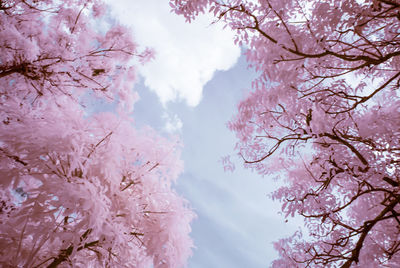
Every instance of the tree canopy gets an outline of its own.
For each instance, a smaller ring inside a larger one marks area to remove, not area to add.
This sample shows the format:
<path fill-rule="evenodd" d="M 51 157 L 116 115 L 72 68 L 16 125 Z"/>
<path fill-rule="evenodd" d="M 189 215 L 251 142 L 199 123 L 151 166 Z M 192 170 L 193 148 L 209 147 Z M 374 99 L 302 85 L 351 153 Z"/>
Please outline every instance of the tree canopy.
<path fill-rule="evenodd" d="M 217 21 L 223 23 L 237 33 L 235 41 L 243 47 L 249 63 L 259 74 L 252 86 L 252 92 L 238 105 L 238 112 L 228 125 L 238 136 L 237 150 L 245 165 L 262 175 L 278 177 L 284 182 L 283 186 L 272 194 L 272 198 L 282 201 L 282 210 L 286 216 L 301 215 L 305 219 L 306 233 L 298 232 L 275 243 L 281 257 L 273 262 L 274 267 L 393 267 L 400 263 L 400 165 L 400 98 L 399 94 L 400 74 L 399 59 L 400 2 L 392 0 L 323 0 L 260 0 L 256 1 L 222 0 L 170 0 L 170 5 L 176 13 L 185 16 L 190 23 L 199 13 L 211 12 Z"/>
<path fill-rule="evenodd" d="M 139 129 L 135 127 L 131 112 L 138 95 L 133 91 L 136 65 L 148 61 L 153 55 L 149 49 L 141 50 L 133 40 L 129 30 L 115 22 L 105 24 L 103 17 L 106 8 L 101 1 L 54 1 L 7 0 L 0 2 L 0 238 L 0 266 L 5 267 L 56 267 L 60 266 L 105 267 L 183 267 L 191 253 L 190 223 L 194 216 L 187 202 L 173 190 L 173 184 L 182 170 L 179 140 L 164 138 L 149 127 Z M 98 99 L 106 100 L 116 106 L 115 111 L 92 113 L 87 108 L 88 102 Z"/>

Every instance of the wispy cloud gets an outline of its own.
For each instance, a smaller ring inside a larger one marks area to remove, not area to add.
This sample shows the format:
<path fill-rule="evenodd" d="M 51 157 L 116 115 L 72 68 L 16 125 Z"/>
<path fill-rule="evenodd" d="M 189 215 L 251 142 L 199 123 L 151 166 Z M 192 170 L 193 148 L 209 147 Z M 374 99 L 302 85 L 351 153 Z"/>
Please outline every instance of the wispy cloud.
<path fill-rule="evenodd" d="M 177 114 L 171 114 L 167 112 L 164 111 L 162 118 L 164 119 L 165 123 L 164 130 L 169 133 L 175 133 L 181 131 L 183 124 L 181 120 L 178 116 Z"/>

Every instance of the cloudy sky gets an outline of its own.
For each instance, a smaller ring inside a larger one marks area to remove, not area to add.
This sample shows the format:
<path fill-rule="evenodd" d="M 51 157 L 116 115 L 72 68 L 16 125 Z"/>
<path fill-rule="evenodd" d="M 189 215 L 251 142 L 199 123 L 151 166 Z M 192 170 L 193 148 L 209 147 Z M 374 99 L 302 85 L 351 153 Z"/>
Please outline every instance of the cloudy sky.
<path fill-rule="evenodd" d="M 193 256 L 189 261 L 188 268 L 218 268 L 267 267 L 277 255 L 273 249 L 272 242 L 293 232 L 298 228 L 298 222 L 290 221 L 286 223 L 278 213 L 280 205 L 271 201 L 266 195 L 278 186 L 270 179 L 261 177 L 241 168 L 238 158 L 235 172 L 224 172 L 220 158 L 233 152 L 235 137 L 226 127 L 226 123 L 235 113 L 236 105 L 250 87 L 254 73 L 247 69 L 245 59 L 240 56 L 240 48 L 233 45 L 232 33 L 223 29 L 220 25 L 210 25 L 212 18 L 204 16 L 190 25 L 185 23 L 184 19 L 169 12 L 168 1 L 152 0 L 108 0 L 112 7 L 112 15 L 117 18 L 124 24 L 131 26 L 135 38 L 139 44 L 156 49 L 156 59 L 143 67 L 140 71 L 141 78 L 136 88 L 141 98 L 135 107 L 135 118 L 138 125 L 150 125 L 165 134 L 172 133 L 180 135 L 184 143 L 183 156 L 185 170 L 176 186 L 179 193 L 189 200 L 198 217 L 193 223 L 192 236 L 196 246 Z"/>

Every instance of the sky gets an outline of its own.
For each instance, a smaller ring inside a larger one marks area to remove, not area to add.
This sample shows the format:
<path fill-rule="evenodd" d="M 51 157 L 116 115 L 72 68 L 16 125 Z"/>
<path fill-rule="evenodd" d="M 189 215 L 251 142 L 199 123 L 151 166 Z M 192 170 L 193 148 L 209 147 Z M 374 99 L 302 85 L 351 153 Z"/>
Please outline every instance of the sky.
<path fill-rule="evenodd" d="M 149 125 L 165 135 L 173 134 L 181 137 L 184 145 L 182 156 L 185 166 L 184 171 L 174 188 L 189 201 L 197 216 L 192 225 L 192 237 L 196 247 L 188 264 L 188 268 L 247 268 L 267 267 L 278 256 L 273 247 L 272 242 L 289 235 L 298 229 L 299 222 L 294 221 L 285 222 L 284 217 L 279 214 L 280 204 L 268 198 L 268 193 L 277 188 L 278 184 L 269 178 L 263 178 L 241 167 L 240 159 L 236 159 L 236 168 L 234 172 L 225 172 L 220 158 L 234 153 L 233 149 L 236 141 L 234 134 L 227 129 L 226 124 L 234 115 L 238 104 L 248 91 L 255 74 L 247 68 L 245 58 L 241 55 L 241 49 L 233 44 L 232 33 L 218 25 L 210 25 L 212 18 L 204 16 L 193 24 L 186 24 L 183 18 L 170 13 L 168 1 L 150 0 L 109 0 L 112 7 L 111 14 L 125 24 L 132 27 L 133 35 L 140 45 L 152 47 L 156 52 L 156 58 L 139 70 L 140 77 L 135 89 L 140 94 L 140 99 L 135 106 L 134 117 L 138 126 Z"/>

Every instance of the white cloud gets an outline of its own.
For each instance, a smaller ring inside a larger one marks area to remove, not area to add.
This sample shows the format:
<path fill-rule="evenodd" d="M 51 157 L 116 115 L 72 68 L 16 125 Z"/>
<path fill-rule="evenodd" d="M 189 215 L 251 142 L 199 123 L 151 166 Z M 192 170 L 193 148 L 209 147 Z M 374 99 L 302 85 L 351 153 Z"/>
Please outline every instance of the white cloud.
<path fill-rule="evenodd" d="M 164 113 L 162 117 L 164 119 L 165 123 L 165 124 L 164 128 L 166 132 L 171 133 L 175 133 L 181 131 L 183 124 L 181 120 L 178 116 L 177 114 L 170 115 L 169 113 L 165 112 Z"/>
<path fill-rule="evenodd" d="M 112 14 L 120 20 L 120 22 L 133 28 L 135 40 L 141 45 L 154 48 L 156 52 L 156 59 L 141 68 L 140 73 L 144 78 L 145 85 L 157 94 L 164 105 L 169 101 L 184 100 L 189 106 L 196 106 L 201 100 L 203 87 L 212 77 L 216 70 L 228 70 L 235 64 L 240 55 L 240 48 L 234 45 L 232 39 L 233 33 L 227 30 L 223 30 L 221 25 L 211 24 L 212 20 L 210 16 L 203 15 L 190 24 L 185 23 L 184 18 L 171 13 L 167 0 L 107 0 L 113 9 Z"/>

